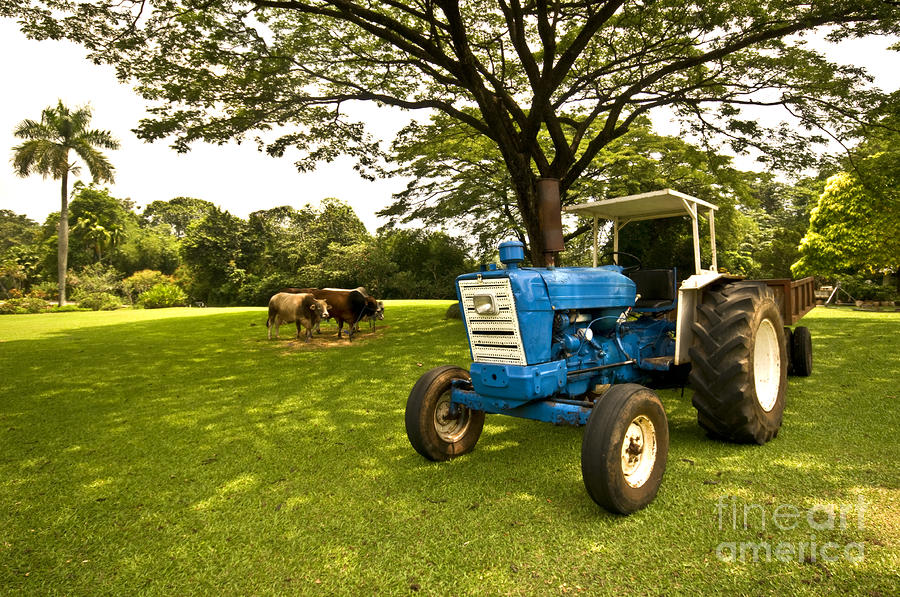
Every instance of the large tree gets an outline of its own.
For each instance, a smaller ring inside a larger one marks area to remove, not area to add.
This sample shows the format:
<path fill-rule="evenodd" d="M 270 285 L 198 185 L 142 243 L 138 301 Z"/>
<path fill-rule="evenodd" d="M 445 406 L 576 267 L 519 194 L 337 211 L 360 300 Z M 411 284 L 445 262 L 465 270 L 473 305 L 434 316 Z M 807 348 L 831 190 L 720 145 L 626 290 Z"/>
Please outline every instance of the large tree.
<path fill-rule="evenodd" d="M 200 220 L 211 212 L 216 207 L 212 202 L 190 197 L 176 197 L 168 201 L 156 200 L 147 205 L 142 214 L 142 218 L 151 225 L 164 225 L 170 227 L 172 233 L 179 238 L 183 238 L 188 227 L 192 222 Z"/>
<path fill-rule="evenodd" d="M 857 173 L 842 172 L 830 177 L 811 214 L 808 231 L 800 242 L 800 258 L 791 268 L 796 275 L 851 273 L 893 273 L 897 275 L 900 292 L 900 193 L 900 163 L 896 155 L 878 154 L 868 161 L 881 163 L 881 173 L 877 175 L 872 170 L 865 179 Z"/>
<path fill-rule="evenodd" d="M 476 240 L 477 256 L 490 260 L 500 240 L 515 236 L 529 248 L 527 228 L 518 210 L 502 158 L 494 145 L 479 137 L 466 125 L 439 114 L 427 123 L 413 122 L 401 132 L 393 146 L 392 158 L 403 165 L 396 171 L 410 179 L 406 189 L 394 196 L 395 202 L 378 213 L 389 218 L 387 227 L 419 221 L 430 227 L 456 227 L 465 231 Z M 674 188 L 718 204 L 717 227 L 722 266 L 736 272 L 728 256 L 743 239 L 737 231 L 744 223 L 736 208 L 756 203 L 748 183 L 755 176 L 734 169 L 731 158 L 676 137 L 654 134 L 647 118 L 638 118 L 627 132 L 600 150 L 585 171 L 585 175 L 570 188 L 562 201 L 563 206 L 609 196 L 618 196 L 667 188 Z M 631 240 L 627 249 L 649 263 L 678 265 L 686 268 L 693 263 L 690 227 L 666 220 L 661 223 L 632 224 L 628 236 Z M 590 239 L 579 236 L 593 227 L 589 218 L 582 218 L 564 237 L 569 246 L 566 261 L 569 265 L 590 263 Z M 669 244 L 648 242 L 667 233 Z M 672 244 L 678 244 L 684 251 L 671 251 Z"/>
<path fill-rule="evenodd" d="M 813 274 L 830 275 L 838 273 L 895 273 L 898 291 L 900 291 L 900 186 L 900 91 L 885 105 L 863 142 L 848 151 L 841 164 L 843 169 L 828 178 L 810 213 L 809 228 L 800 243 L 800 258 L 791 268 L 794 274 L 802 275 Z"/>
<path fill-rule="evenodd" d="M 471 127 L 476 135 L 494 144 L 502 157 L 536 264 L 543 262 L 544 232 L 536 188 L 538 178 L 558 179 L 563 195 L 584 175 L 596 154 L 648 111 L 666 107 L 702 134 L 711 133 L 730 140 L 738 151 L 756 146 L 777 165 L 801 153 L 824 127 L 832 135 L 844 136 L 856 124 L 864 108 L 879 102 L 878 94 L 864 87 L 869 79 L 860 69 L 835 65 L 805 44 L 804 33 L 825 31 L 832 41 L 850 37 L 899 32 L 896 1 L 888 0 L 826 2 L 633 0 L 549 1 L 490 0 L 466 1 L 235 0 L 211 3 L 192 0 L 171 0 L 148 7 L 144 0 L 127 0 L 63 3 L 52 0 L 0 0 L 0 13 L 19 18 L 27 35 L 37 38 L 70 38 L 85 44 L 94 60 L 114 63 L 123 80 L 137 79 L 139 92 L 156 104 L 138 131 L 146 140 L 174 136 L 174 147 L 184 151 L 194 139 L 220 142 L 267 130 L 259 141 L 274 156 L 299 148 L 298 168 L 305 169 L 343 152 L 359 157 L 362 169 L 371 166 L 379 147 L 342 107 L 356 99 L 405 108 L 437 110 Z M 782 106 L 796 126 L 762 127 L 744 107 Z"/>
<path fill-rule="evenodd" d="M 26 177 L 31 174 L 40 174 L 44 177 L 50 176 L 61 181 L 61 205 L 58 228 L 58 264 L 57 269 L 60 307 L 66 303 L 66 277 L 68 253 L 69 220 L 68 213 L 68 177 L 70 173 L 77 175 L 80 171 L 79 165 L 73 158 L 78 157 L 87 166 L 94 181 L 113 181 L 114 168 L 100 149 L 118 150 L 119 144 L 109 131 L 89 128 L 91 117 L 91 110 L 87 105 L 70 111 L 60 100 L 57 105 L 43 110 L 40 121 L 26 119 L 16 126 L 13 135 L 26 141 L 14 147 L 13 166 L 19 176 Z"/>

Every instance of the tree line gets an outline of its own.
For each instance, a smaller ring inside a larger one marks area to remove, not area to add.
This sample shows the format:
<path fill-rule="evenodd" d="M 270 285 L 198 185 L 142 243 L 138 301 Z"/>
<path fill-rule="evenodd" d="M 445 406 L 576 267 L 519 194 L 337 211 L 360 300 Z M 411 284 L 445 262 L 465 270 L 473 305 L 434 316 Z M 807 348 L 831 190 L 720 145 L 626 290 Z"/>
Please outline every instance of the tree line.
<path fill-rule="evenodd" d="M 497 243 L 510 238 L 527 239 L 522 213 L 517 212 L 501 157 L 490 144 L 466 143 L 466 128 L 436 116 L 429 124 L 413 123 L 396 140 L 391 151 L 398 173 L 411 178 L 407 188 L 379 213 L 388 223 L 371 236 L 350 206 L 332 197 L 317 207 L 277 207 L 237 217 L 205 200 L 187 197 L 153 201 L 140 212 L 130 200 L 114 197 L 105 188 L 76 181 L 70 197 L 63 193 L 63 211 L 51 214 L 42 225 L 7 210 L 0 210 L 0 292 L 7 298 L 33 293 L 36 298 L 61 297 L 60 288 L 71 287 L 75 299 L 93 307 L 117 306 L 121 300 L 159 306 L 186 303 L 261 305 L 281 287 L 366 287 L 380 298 L 453 298 L 453 278 L 495 258 Z M 768 173 L 737 170 L 731 158 L 679 138 L 656 134 L 646 119 L 636 122 L 625 136 L 609 144 L 592 162 L 592 176 L 579 181 L 582 196 L 613 197 L 671 187 L 715 203 L 719 269 L 753 278 L 816 275 L 844 279 L 845 287 L 861 298 L 890 298 L 867 282 L 900 269 L 900 203 L 900 161 L 896 112 L 881 116 L 881 128 L 843 157 L 822 159 L 815 175 L 787 183 Z M 91 115 L 83 108 L 71 110 L 60 104 L 43 112 L 41 127 L 31 126 L 27 142 L 14 149 L 14 165 L 20 173 L 48 173 L 66 183 L 65 175 L 78 169 L 67 157 L 66 144 L 81 148 L 93 137 L 115 142 L 108 131 L 72 133 L 72 119 L 84 129 Z M 634 222 L 620 240 L 620 250 L 637 255 L 649 267 L 677 267 L 683 274 L 692 271 L 692 241 L 687 219 Z M 590 225 L 585 221 L 566 222 L 567 251 L 562 255 L 562 265 L 590 264 Z M 105 156 L 94 150 L 88 158 L 106 166 L 94 178 L 112 180 L 113 168 Z M 64 270 L 66 286 L 58 277 Z"/>
<path fill-rule="evenodd" d="M 144 291 L 138 280 L 149 279 L 174 285 L 185 292 L 185 300 L 213 305 L 262 305 L 282 287 L 364 287 L 380 298 L 452 298 L 454 277 L 473 268 L 465 243 L 442 232 L 419 229 L 399 229 L 370 234 L 350 206 L 332 197 L 322 201 L 319 207 L 279 207 L 253 212 L 246 218 L 238 217 L 205 200 L 185 197 L 154 201 L 139 212 L 130 200 L 113 197 L 106 188 L 78 183 L 69 204 L 68 285 L 76 301 L 95 293 L 117 294 L 127 302 L 135 300 L 134 290 Z M 39 296 L 55 299 L 59 213 L 52 213 L 42 225 L 10 210 L 0 210 L 0 290 L 11 297 L 37 291 Z"/>

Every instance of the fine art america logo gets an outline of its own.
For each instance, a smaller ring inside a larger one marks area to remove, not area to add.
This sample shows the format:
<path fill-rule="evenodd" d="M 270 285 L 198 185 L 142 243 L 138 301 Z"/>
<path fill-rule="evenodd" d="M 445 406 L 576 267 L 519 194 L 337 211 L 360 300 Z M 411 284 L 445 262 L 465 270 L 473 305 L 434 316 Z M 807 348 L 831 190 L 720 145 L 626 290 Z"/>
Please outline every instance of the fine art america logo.
<path fill-rule="evenodd" d="M 764 562 L 778 561 L 783 562 L 831 562 L 841 560 L 858 563 L 864 559 L 864 545 L 860 542 L 839 543 L 817 539 L 816 533 L 850 529 L 863 530 L 866 505 L 862 496 L 858 496 L 855 504 L 816 504 L 809 508 L 801 508 L 791 504 L 767 505 L 741 502 L 737 496 L 726 495 L 719 498 L 715 507 L 719 531 L 731 530 L 736 531 L 756 530 L 761 533 L 767 531 L 801 531 L 807 536 L 799 541 L 722 541 L 716 548 L 716 557 L 721 561 Z"/>

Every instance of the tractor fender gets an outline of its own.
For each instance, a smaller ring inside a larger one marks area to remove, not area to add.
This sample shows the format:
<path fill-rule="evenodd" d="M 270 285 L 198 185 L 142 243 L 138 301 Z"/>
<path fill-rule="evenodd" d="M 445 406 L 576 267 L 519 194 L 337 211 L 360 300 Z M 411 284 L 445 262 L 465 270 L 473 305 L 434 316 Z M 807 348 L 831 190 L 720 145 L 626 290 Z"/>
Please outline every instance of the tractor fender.
<path fill-rule="evenodd" d="M 698 306 L 701 302 L 703 289 L 721 280 L 739 280 L 743 277 L 729 274 L 725 274 L 714 271 L 701 271 L 701 273 L 693 275 L 684 280 L 678 290 L 676 329 L 675 364 L 679 365 L 691 362 L 689 350 L 693 342 L 693 325 L 696 320 Z"/>

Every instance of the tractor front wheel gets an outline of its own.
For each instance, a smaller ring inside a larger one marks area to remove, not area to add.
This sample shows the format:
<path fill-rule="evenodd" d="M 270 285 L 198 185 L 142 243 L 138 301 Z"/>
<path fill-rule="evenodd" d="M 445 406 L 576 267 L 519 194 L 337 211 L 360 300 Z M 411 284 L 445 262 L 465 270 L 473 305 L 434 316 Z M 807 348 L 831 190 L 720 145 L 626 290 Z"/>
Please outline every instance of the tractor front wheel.
<path fill-rule="evenodd" d="M 428 371 L 421 376 L 411 391 L 406 405 L 405 420 L 407 434 L 410 442 L 416 451 L 426 458 L 433 461 L 445 461 L 469 452 L 473 449 L 479 438 L 483 428 L 485 416 L 484 411 L 474 410 L 451 402 L 452 381 L 457 380 L 470 380 L 469 373 L 464 369 L 454 366 L 441 366 Z"/>
<path fill-rule="evenodd" d="M 694 389 L 693 404 L 698 412 L 698 423 L 712 436 L 740 443 L 765 443 L 776 436 L 782 421 L 787 381 L 788 357 L 781 314 L 772 292 L 765 283 L 740 281 L 705 290 L 693 326 L 694 344 L 690 349 L 692 368 L 689 379 Z"/>
<path fill-rule="evenodd" d="M 655 498 L 662 480 L 667 458 L 669 438 L 666 415 L 660 400 L 652 390 L 636 384 L 624 384 L 613 386 L 597 400 L 586 425 L 582 446 L 582 475 L 587 492 L 597 504 L 614 513 L 629 514 L 646 506 Z"/>

